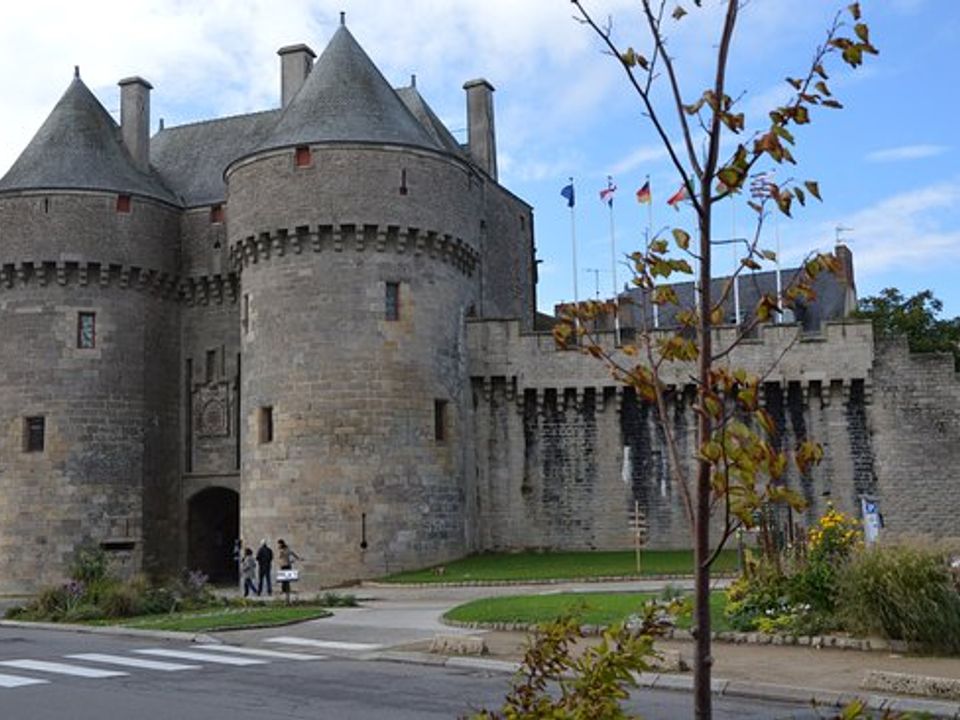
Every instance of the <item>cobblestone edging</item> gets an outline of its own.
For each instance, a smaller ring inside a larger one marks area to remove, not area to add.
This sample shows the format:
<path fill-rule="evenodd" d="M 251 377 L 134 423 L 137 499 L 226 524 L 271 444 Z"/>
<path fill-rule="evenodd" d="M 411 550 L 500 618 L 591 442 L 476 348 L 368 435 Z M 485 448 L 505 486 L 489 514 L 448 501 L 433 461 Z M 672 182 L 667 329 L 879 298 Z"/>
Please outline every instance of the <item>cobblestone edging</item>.
<path fill-rule="evenodd" d="M 830 648 L 861 651 L 905 652 L 909 650 L 908 644 L 902 641 L 889 641 L 879 638 L 857 638 L 833 635 L 803 636 L 749 632 L 722 631 L 712 633 L 713 641 L 740 644 L 786 646 L 800 646 L 818 648 Z M 442 618 L 443 623 L 450 626 L 468 629 L 534 633 L 538 628 L 538 624 L 499 622 L 463 622 Z M 683 641 L 693 641 L 693 635 L 690 630 L 680 629 L 667 630 L 662 638 Z M 596 636 L 602 634 L 607 626 L 589 625 L 582 625 L 581 630 L 585 636 Z"/>
<path fill-rule="evenodd" d="M 435 582 L 389 582 L 365 580 L 361 582 L 361 587 L 382 588 L 427 588 L 490 587 L 537 585 L 577 584 L 575 583 L 594 584 L 617 582 L 684 580 L 693 580 L 693 576 L 686 574 L 662 574 L 664 575 L 630 576 L 607 576 L 564 578 L 553 578 L 510 580 L 443 581 Z M 737 574 L 712 574 L 711 579 L 734 579 Z"/>

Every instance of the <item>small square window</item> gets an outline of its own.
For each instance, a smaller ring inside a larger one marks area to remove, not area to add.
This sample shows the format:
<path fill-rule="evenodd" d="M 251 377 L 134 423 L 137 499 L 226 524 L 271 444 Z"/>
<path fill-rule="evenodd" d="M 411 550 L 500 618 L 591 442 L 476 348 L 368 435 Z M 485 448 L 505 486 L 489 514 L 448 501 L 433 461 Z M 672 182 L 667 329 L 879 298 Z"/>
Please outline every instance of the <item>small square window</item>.
<path fill-rule="evenodd" d="M 306 167 L 312 165 L 312 158 L 310 146 L 298 146 L 295 151 L 295 165 L 298 167 Z"/>
<path fill-rule="evenodd" d="M 210 207 L 210 224 L 222 224 L 224 221 L 224 209 L 222 204 L 217 204 Z"/>
<path fill-rule="evenodd" d="M 45 418 L 42 416 L 33 416 L 24 418 L 24 452 L 44 452 L 45 428 Z"/>
<path fill-rule="evenodd" d="M 128 194 L 121 194 L 117 196 L 116 209 L 116 213 L 131 213 L 131 196 Z"/>
<path fill-rule="evenodd" d="M 448 401 L 441 399 L 435 399 L 434 404 L 434 421 L 435 439 L 438 443 L 446 441 L 447 433 L 447 411 Z"/>
<path fill-rule="evenodd" d="M 96 347 L 96 314 L 92 312 L 79 312 L 77 322 L 77 349 L 92 349 Z"/>
<path fill-rule="evenodd" d="M 385 319 L 388 321 L 398 321 L 400 308 L 400 284 L 397 282 L 387 282 L 385 288 Z"/>
<path fill-rule="evenodd" d="M 272 443 L 274 437 L 273 414 L 273 407 L 261 407 L 259 410 L 259 440 L 260 444 Z"/>

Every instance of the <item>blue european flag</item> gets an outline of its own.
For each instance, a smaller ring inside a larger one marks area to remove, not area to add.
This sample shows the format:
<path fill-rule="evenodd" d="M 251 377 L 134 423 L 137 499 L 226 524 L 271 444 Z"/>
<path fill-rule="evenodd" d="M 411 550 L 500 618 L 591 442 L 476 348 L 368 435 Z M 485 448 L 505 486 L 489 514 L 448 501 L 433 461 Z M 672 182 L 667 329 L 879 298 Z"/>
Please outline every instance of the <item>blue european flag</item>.
<path fill-rule="evenodd" d="M 575 203 L 574 187 L 572 182 L 561 189 L 560 193 L 567 201 L 568 207 L 574 207 Z"/>

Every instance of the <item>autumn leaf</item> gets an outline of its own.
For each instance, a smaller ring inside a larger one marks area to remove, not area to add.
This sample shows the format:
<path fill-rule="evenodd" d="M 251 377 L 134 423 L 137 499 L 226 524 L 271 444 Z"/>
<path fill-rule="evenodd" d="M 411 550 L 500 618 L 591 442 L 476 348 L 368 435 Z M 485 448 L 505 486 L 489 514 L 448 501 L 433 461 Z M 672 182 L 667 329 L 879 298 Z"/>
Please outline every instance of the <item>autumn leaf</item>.
<path fill-rule="evenodd" d="M 675 241 L 679 248 L 686 250 L 689 248 L 690 236 L 687 232 L 679 228 L 673 228 L 672 233 Z"/>
<path fill-rule="evenodd" d="M 810 180 L 804 181 L 804 185 L 809 193 L 818 200 L 822 202 L 818 182 Z"/>
<path fill-rule="evenodd" d="M 673 19 L 679 20 L 687 14 L 687 11 L 683 7 L 678 5 L 674 10 L 672 14 Z"/>

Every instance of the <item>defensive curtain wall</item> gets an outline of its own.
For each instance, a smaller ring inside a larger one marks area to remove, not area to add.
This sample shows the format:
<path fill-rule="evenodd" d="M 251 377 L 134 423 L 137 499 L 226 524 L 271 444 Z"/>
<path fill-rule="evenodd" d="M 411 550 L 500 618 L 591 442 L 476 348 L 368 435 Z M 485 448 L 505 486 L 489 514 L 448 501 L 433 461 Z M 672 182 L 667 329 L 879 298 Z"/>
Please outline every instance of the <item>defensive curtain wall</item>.
<path fill-rule="evenodd" d="M 476 321 L 469 324 L 470 372 L 473 386 L 479 546 L 488 550 L 527 547 L 582 549 L 629 547 L 633 537 L 628 521 L 637 501 L 645 518 L 647 547 L 689 547 L 690 536 L 681 498 L 668 473 L 666 450 L 654 407 L 613 381 L 603 363 L 575 350 L 558 350 L 550 334 L 524 334 L 513 321 Z M 902 343 L 875 348 L 870 324 L 862 322 L 825 323 L 820 335 L 799 334 L 797 325 L 762 326 L 758 339 L 745 339 L 729 357 L 729 364 L 765 376 L 760 399 L 778 423 L 780 447 L 793 448 L 802 439 L 813 438 L 824 446 L 824 461 L 804 477 L 793 466 L 786 481 L 808 500 L 807 523 L 823 512 L 826 500 L 859 517 L 861 495 L 878 499 L 885 523 L 884 536 L 926 534 L 936 537 L 960 537 L 960 524 L 951 490 L 957 450 L 960 389 L 950 356 L 910 354 Z M 693 367 L 676 364 L 667 368 L 669 419 L 686 459 L 696 456 Z M 717 330 L 717 347 L 730 340 L 732 329 Z"/>

